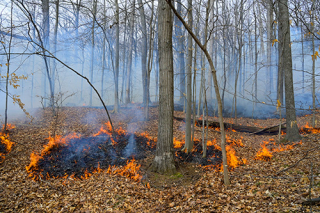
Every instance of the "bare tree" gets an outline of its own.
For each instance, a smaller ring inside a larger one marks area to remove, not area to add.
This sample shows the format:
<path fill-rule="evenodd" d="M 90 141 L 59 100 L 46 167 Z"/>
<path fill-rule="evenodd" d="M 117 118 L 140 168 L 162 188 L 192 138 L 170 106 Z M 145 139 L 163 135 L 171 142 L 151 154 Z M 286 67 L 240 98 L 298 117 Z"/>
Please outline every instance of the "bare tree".
<path fill-rule="evenodd" d="M 216 94 L 216 98 L 218 103 L 218 107 L 219 121 L 221 133 L 221 144 L 222 152 L 224 176 L 224 184 L 229 186 L 230 182 L 228 172 L 227 160 L 225 143 L 226 141 L 224 125 L 223 121 L 222 108 L 222 101 L 220 95 L 217 77 L 215 68 L 211 57 L 205 45 L 202 44 L 192 31 L 192 30 L 189 26 L 184 20 L 177 12 L 172 4 L 172 2 L 168 0 L 166 0 L 166 1 L 171 8 L 175 14 L 181 21 L 187 30 L 190 35 L 191 35 L 193 39 L 202 50 L 205 54 L 209 63 L 213 78 L 215 92 Z"/>
<path fill-rule="evenodd" d="M 173 20 L 171 11 L 169 6 L 166 2 L 166 0 L 158 0 L 158 29 L 159 34 L 158 38 L 160 79 L 159 92 L 159 114 L 158 135 L 158 139 L 155 157 L 152 166 L 152 170 L 161 173 L 174 174 L 176 171 L 174 160 L 173 137 L 173 111 L 174 107 L 173 96 L 173 59 L 172 40 Z"/>
<path fill-rule="evenodd" d="M 279 34 L 280 41 L 281 45 L 280 54 L 280 58 L 281 60 L 279 64 L 281 64 L 280 68 L 283 70 L 285 77 L 285 92 L 286 112 L 287 128 L 286 135 L 286 139 L 290 141 L 297 141 L 301 139 L 298 128 L 296 118 L 296 114 L 294 98 L 293 80 L 292 69 L 292 56 L 291 52 L 290 31 L 289 13 L 288 6 L 288 0 L 278 0 L 279 14 L 279 27 L 281 34 Z"/>

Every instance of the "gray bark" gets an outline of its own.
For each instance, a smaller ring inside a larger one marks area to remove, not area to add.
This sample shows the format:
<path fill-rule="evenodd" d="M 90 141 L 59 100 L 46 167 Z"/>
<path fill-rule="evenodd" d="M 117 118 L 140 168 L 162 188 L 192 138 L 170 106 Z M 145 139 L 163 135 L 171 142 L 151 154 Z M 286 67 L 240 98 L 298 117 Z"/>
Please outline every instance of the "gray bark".
<path fill-rule="evenodd" d="M 158 139 L 155 157 L 152 166 L 152 170 L 161 173 L 173 174 L 177 171 L 174 162 L 173 135 L 173 109 L 174 105 L 173 98 L 173 60 L 172 39 L 173 19 L 171 11 L 169 6 L 166 2 L 166 0 L 158 0 L 158 29 L 159 34 L 158 38 L 160 79 L 159 92 L 159 114 L 158 135 Z"/>
<path fill-rule="evenodd" d="M 288 0 L 279 0 L 279 30 L 281 27 L 281 32 L 282 34 L 280 42 L 282 44 L 280 52 L 281 64 L 281 68 L 283 70 L 285 77 L 285 91 L 286 113 L 287 126 L 286 133 L 286 139 L 290 141 L 297 141 L 301 139 L 301 138 L 297 124 L 294 97 L 293 79 L 292 70 L 292 60 L 290 36 L 290 28 L 289 17 L 288 4 Z"/>

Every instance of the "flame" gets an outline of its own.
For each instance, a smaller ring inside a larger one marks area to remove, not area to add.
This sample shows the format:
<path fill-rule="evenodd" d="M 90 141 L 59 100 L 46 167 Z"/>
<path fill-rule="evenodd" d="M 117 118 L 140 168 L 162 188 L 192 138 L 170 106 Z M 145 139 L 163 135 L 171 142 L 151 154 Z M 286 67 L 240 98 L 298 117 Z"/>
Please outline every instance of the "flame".
<path fill-rule="evenodd" d="M 272 150 L 274 152 L 280 152 L 289 150 L 293 149 L 295 144 L 291 144 L 293 145 L 288 145 L 284 146 L 280 145 L 279 147 Z"/>
<path fill-rule="evenodd" d="M 221 151 L 221 147 L 217 144 L 217 140 L 214 138 L 212 141 L 210 140 L 207 141 L 207 146 L 214 146 L 214 148 L 220 151 Z"/>
<path fill-rule="evenodd" d="M 7 124 L 6 129 L 7 130 L 11 130 L 15 128 L 15 125 L 11 124 Z M 2 128 L 4 130 L 5 125 L 3 125 Z"/>
<path fill-rule="evenodd" d="M 174 148 L 181 148 L 185 142 L 183 141 L 177 140 L 174 136 L 173 140 Z"/>
<path fill-rule="evenodd" d="M 308 122 L 306 122 L 306 125 L 301 127 L 300 130 L 300 132 L 305 133 L 311 132 L 312 134 L 316 134 L 320 133 L 320 129 L 318 128 L 313 128 L 311 125 L 310 127 Z"/>
<path fill-rule="evenodd" d="M 272 153 L 270 151 L 266 146 L 267 143 L 268 145 L 268 142 L 264 141 L 262 145 L 261 143 L 261 147 L 262 147 L 258 152 L 256 155 L 255 160 L 259 160 L 270 161 L 272 156 Z"/>
<path fill-rule="evenodd" d="M 3 144 L 5 147 L 4 153 L 0 153 L 0 163 L 2 163 L 3 162 L 5 158 L 5 154 L 10 152 L 11 151 L 14 144 L 14 142 L 13 142 L 9 139 L 9 135 L 4 133 L 1 133 L 0 131 L 0 144 Z"/>
<path fill-rule="evenodd" d="M 62 146 L 67 146 L 69 141 L 72 139 L 81 137 L 81 135 L 76 135 L 78 134 L 74 133 L 66 136 L 67 137 L 63 137 L 60 135 L 56 135 L 53 137 L 49 136 L 47 139 L 50 141 L 45 145 L 44 144 L 43 149 L 40 154 L 38 154 L 34 152 L 31 153 L 30 158 L 30 163 L 26 168 L 27 172 L 29 173 L 29 177 L 34 178 L 32 179 L 37 180 L 40 178 L 37 176 L 37 172 L 39 172 L 38 162 L 46 155 L 52 153 L 50 152 Z M 50 178 L 48 173 L 46 178 Z M 39 176 L 42 176 L 41 172 Z"/>
<path fill-rule="evenodd" d="M 78 177 L 79 178 L 75 177 L 75 174 L 70 175 L 66 174 L 62 177 L 58 177 L 50 176 L 49 172 L 46 175 L 42 174 L 43 170 L 39 167 L 39 161 L 43 159 L 45 155 L 47 155 L 61 147 L 68 146 L 71 140 L 71 139 L 80 138 L 82 135 L 74 133 L 64 137 L 57 135 L 53 137 L 49 136 L 48 138 L 48 144 L 44 145 L 42 150 L 39 154 L 33 151 L 30 156 L 30 164 L 26 168 L 27 171 L 32 179 L 37 180 L 41 178 L 50 179 L 50 178 L 79 179 L 87 179 L 95 173 L 100 173 L 104 171 L 100 167 L 99 162 L 96 169 L 90 171 L 89 168 L 84 171 L 82 176 Z M 139 172 L 141 165 L 137 164 L 134 159 L 128 162 L 124 167 L 110 166 L 106 172 L 111 174 L 115 174 L 127 177 L 136 181 L 140 181 L 142 177 Z M 104 125 L 100 129 L 96 134 L 93 134 L 93 136 L 97 136 L 103 134 L 107 134 L 110 138 L 114 146 L 119 136 L 127 134 L 125 130 L 120 127 L 115 130 L 116 135 L 111 133 L 111 125 L 109 122 Z M 136 135 L 147 138 L 149 143 L 151 146 L 155 145 L 155 143 L 150 144 L 154 138 L 150 137 L 147 133 L 136 133 Z M 89 152 L 91 147 L 87 147 L 82 151 Z"/>
<path fill-rule="evenodd" d="M 133 160 L 128 160 L 126 165 L 123 167 L 109 166 L 107 173 L 112 174 L 114 174 L 126 177 L 138 182 L 142 179 L 142 176 L 139 171 L 140 171 L 140 169 L 141 165 L 136 163 L 134 158 Z"/>

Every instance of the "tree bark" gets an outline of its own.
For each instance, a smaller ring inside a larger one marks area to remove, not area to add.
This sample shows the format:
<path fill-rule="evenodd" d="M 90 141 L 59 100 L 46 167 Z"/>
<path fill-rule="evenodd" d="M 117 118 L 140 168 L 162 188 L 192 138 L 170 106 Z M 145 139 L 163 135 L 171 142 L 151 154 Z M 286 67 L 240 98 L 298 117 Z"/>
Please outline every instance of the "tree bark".
<path fill-rule="evenodd" d="M 135 0 L 133 0 L 132 5 L 132 13 L 131 11 L 132 16 L 130 21 L 129 28 L 130 33 L 129 38 L 129 42 L 128 49 L 129 47 L 128 54 L 127 65 L 126 80 L 126 84 L 125 103 L 128 104 L 130 103 L 130 83 L 132 67 L 132 61 L 133 43 L 134 30 L 135 14 Z"/>
<path fill-rule="evenodd" d="M 187 99 L 186 118 L 185 145 L 183 149 L 184 150 L 188 153 L 192 151 L 193 145 L 193 141 L 191 141 L 191 114 L 192 94 L 191 88 L 192 76 L 192 48 L 193 50 L 192 41 L 192 37 L 189 33 L 188 38 L 188 45 L 187 66 Z M 188 24 L 191 29 L 193 24 L 192 19 L 192 0 L 188 0 Z"/>
<path fill-rule="evenodd" d="M 144 109 L 147 109 L 148 109 L 146 105 L 147 103 L 147 99 L 149 99 L 148 94 L 147 87 L 148 83 L 147 72 L 147 34 L 146 21 L 144 7 L 142 1 L 143 0 L 138 0 L 139 10 L 141 21 L 141 26 L 142 30 L 141 34 L 142 38 L 141 45 L 141 63 L 142 77 L 143 95 L 143 99 Z M 145 119 L 147 119 L 148 114 L 145 110 L 144 113 Z"/>
<path fill-rule="evenodd" d="M 119 43 L 120 41 L 120 35 L 119 33 L 120 29 L 119 24 L 120 26 L 119 9 L 119 5 L 118 0 L 115 0 L 116 14 L 115 13 L 116 19 L 116 43 L 115 58 L 115 62 L 114 79 L 115 83 L 114 104 L 114 108 L 113 112 L 116 113 L 120 112 L 119 111 L 119 105 L 118 90 L 119 86 L 118 85 L 119 79 L 118 81 L 119 75 L 119 69 L 120 55 L 119 57 L 120 49 Z"/>
<path fill-rule="evenodd" d="M 159 114 L 158 135 L 158 139 L 155 157 L 152 166 L 152 170 L 156 172 L 170 174 L 174 174 L 176 171 L 174 160 L 173 137 L 173 110 L 174 106 L 173 91 L 173 61 L 172 38 L 173 20 L 171 11 L 169 6 L 166 2 L 166 0 L 158 0 L 158 27 L 159 33 L 158 38 L 160 79 L 159 92 Z"/>
<path fill-rule="evenodd" d="M 301 139 L 301 138 L 297 124 L 294 97 L 293 79 L 292 68 L 292 56 L 291 52 L 290 33 L 289 13 L 288 8 L 288 0 L 279 0 L 279 28 L 281 28 L 281 32 L 282 34 L 280 42 L 282 44 L 280 54 L 281 62 L 283 71 L 285 75 L 285 94 L 286 110 L 287 130 L 286 135 L 286 139 L 290 141 L 297 141 Z"/>

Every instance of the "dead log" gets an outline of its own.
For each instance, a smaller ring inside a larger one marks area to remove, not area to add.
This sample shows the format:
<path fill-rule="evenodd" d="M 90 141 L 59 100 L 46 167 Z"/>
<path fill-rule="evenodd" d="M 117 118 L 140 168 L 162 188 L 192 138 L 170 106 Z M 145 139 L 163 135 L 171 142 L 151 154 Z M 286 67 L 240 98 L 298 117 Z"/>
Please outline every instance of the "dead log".
<path fill-rule="evenodd" d="M 312 199 L 302 202 L 302 205 L 320 205 L 320 197 Z"/>
<path fill-rule="evenodd" d="M 264 128 L 249 126 L 238 125 L 230 123 L 224 123 L 225 130 L 226 129 L 230 129 L 234 130 L 238 132 L 244 132 L 252 134 L 261 135 L 277 135 L 279 132 L 279 128 L 280 124 L 270 127 Z M 208 124 L 208 126 L 212 128 L 220 128 L 220 125 L 218 121 L 210 121 L 209 119 Z M 194 121 L 196 121 L 196 125 L 200 127 L 201 126 L 202 126 L 203 121 L 205 126 L 207 125 L 207 121 L 205 120 L 198 119 Z M 185 121 L 185 118 L 179 117 L 175 117 L 173 118 L 179 121 Z M 286 128 L 282 126 L 281 126 L 281 130 L 284 132 L 286 132 Z M 282 123 L 281 125 L 284 125 L 286 123 Z"/>
<path fill-rule="evenodd" d="M 285 123 L 286 125 L 286 122 L 284 122 L 284 123 L 276 125 L 270 127 L 264 128 L 258 131 L 251 133 L 252 134 L 270 133 L 277 133 L 278 135 L 279 131 L 279 126 L 281 125 L 281 130 L 285 132 L 286 130 L 286 128 L 284 127 L 282 127 Z"/>

